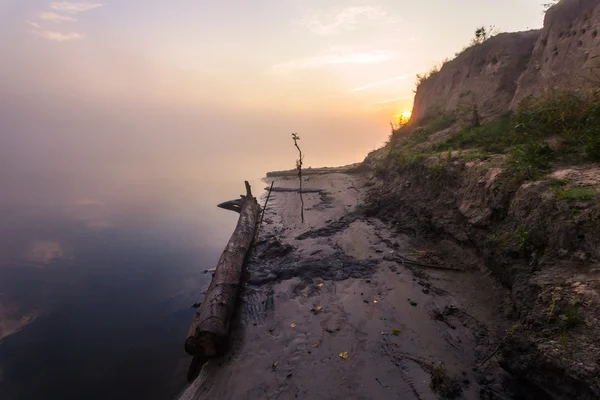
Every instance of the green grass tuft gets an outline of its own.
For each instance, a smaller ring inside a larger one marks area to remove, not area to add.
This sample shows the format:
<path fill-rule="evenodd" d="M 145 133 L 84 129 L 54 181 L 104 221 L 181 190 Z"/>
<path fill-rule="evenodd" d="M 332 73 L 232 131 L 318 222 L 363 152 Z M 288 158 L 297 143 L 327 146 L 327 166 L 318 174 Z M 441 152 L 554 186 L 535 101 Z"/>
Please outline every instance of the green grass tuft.
<path fill-rule="evenodd" d="M 553 188 L 560 188 L 564 187 L 567 183 L 567 181 L 553 178 L 552 177 L 549 181 L 550 186 Z"/>
<path fill-rule="evenodd" d="M 580 306 L 574 306 L 568 311 L 563 316 L 563 326 L 565 330 L 569 330 L 574 328 L 582 322 L 582 318 L 580 310 Z"/>
<path fill-rule="evenodd" d="M 565 200 L 582 201 L 594 199 L 597 195 L 596 190 L 592 187 L 577 187 L 573 188 L 567 189 L 558 188 L 554 190 L 555 193 L 559 199 Z"/>

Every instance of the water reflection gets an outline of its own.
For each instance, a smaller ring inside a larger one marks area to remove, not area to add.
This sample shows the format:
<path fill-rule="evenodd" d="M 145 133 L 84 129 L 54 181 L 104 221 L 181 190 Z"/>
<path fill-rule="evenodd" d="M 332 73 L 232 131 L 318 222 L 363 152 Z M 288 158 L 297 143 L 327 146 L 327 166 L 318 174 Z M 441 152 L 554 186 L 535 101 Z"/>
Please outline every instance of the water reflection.
<path fill-rule="evenodd" d="M 189 358 L 184 354 L 182 344 L 194 311 L 189 306 L 197 301 L 208 282 L 202 271 L 214 266 L 236 222 L 235 214 L 215 208 L 216 198 L 222 201 L 237 197 L 243 186 L 240 180 L 231 181 L 221 185 L 203 186 L 198 182 L 171 182 L 165 187 L 137 185 L 135 191 L 106 190 L 99 196 L 69 196 L 49 202 L 0 204 L 0 355 L 0 399 L 167 399 L 177 394 L 184 385 Z M 263 186 L 255 182 L 255 191 Z"/>
<path fill-rule="evenodd" d="M 39 240 L 32 243 L 25 257 L 31 263 L 36 266 L 43 267 L 47 265 L 51 261 L 55 259 L 61 258 L 63 255 L 63 250 L 61 245 L 59 242 L 50 240 Z"/>

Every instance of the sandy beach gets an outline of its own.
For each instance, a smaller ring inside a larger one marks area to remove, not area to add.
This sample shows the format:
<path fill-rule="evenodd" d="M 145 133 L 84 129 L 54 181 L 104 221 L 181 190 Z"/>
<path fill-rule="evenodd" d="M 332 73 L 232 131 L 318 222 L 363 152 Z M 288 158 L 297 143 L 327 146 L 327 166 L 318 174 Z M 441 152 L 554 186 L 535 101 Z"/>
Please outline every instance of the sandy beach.
<path fill-rule="evenodd" d="M 499 398 L 510 393 L 505 376 L 493 357 L 486 361 L 509 328 L 504 318 L 507 292 L 483 272 L 483 264 L 477 256 L 448 240 L 429 243 L 410 232 L 398 232 L 378 220 L 365 216 L 359 205 L 369 186 L 362 175 L 334 169 L 311 174 L 304 179 L 305 224 L 301 223 L 297 178 L 283 174 L 272 178 L 275 183 L 258 241 L 247 267 L 246 284 L 239 301 L 239 310 L 234 318 L 230 351 L 223 357 L 211 360 L 199 371 L 199 375 L 182 395 L 180 399 L 343 399 L 372 399 L 379 398 L 432 399 L 459 395 L 464 399 Z"/>

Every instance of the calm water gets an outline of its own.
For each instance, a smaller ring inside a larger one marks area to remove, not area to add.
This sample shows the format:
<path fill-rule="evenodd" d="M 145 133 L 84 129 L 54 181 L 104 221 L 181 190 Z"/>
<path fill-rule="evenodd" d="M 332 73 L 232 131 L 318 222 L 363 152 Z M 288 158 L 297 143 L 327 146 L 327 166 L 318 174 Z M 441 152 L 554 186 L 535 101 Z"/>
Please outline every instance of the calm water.
<path fill-rule="evenodd" d="M 189 360 L 182 347 L 194 310 L 189 307 L 200 298 L 210 279 L 203 271 L 214 266 L 236 223 L 236 214 L 215 208 L 215 203 L 235 198 L 243 191 L 242 178 L 223 182 L 183 181 L 128 181 L 126 185 L 69 185 L 68 189 L 50 190 L 40 182 L 26 190 L 12 191 L 24 195 L 0 196 L 0 338 L 0 396 L 1 400 L 24 399 L 170 399 L 184 387 Z M 253 182 L 254 193 L 261 194 L 262 184 Z"/>

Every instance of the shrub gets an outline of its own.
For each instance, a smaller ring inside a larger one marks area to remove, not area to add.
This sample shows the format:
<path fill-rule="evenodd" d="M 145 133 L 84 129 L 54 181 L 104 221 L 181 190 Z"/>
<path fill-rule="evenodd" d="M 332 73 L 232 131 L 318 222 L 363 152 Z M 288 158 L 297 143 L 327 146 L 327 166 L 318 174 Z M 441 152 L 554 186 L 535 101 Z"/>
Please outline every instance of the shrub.
<path fill-rule="evenodd" d="M 437 151 L 445 151 L 449 148 L 459 148 L 464 149 L 475 148 L 479 148 L 485 151 L 499 153 L 503 152 L 512 145 L 514 140 L 510 134 L 511 130 L 510 127 L 511 115 L 508 113 L 503 115 L 500 119 L 491 123 L 479 127 L 469 126 L 464 128 L 458 133 L 446 141 L 435 146 Z"/>
<path fill-rule="evenodd" d="M 434 133 L 448 128 L 452 126 L 456 121 L 456 119 L 453 115 L 444 114 L 428 122 L 423 128 L 430 133 Z"/>
<path fill-rule="evenodd" d="M 577 188 L 566 189 L 562 189 L 562 188 L 554 190 L 555 194 L 561 199 L 568 200 L 590 200 L 596 197 L 597 193 L 593 187 L 575 187 Z"/>
<path fill-rule="evenodd" d="M 579 306 L 575 305 L 568 311 L 565 314 L 562 318 L 563 326 L 565 330 L 569 330 L 574 328 L 582 322 L 582 319 Z"/>

